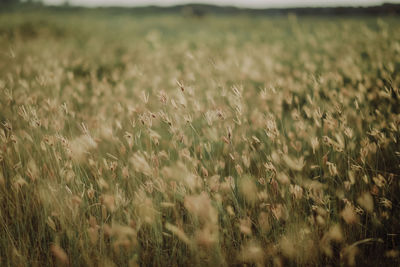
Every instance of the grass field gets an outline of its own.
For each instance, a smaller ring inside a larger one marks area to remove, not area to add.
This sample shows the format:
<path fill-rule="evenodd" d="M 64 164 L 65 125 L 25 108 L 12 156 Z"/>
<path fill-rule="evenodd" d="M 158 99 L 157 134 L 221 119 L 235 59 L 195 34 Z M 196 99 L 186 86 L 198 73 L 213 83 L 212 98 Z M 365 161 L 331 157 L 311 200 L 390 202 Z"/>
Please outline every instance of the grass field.
<path fill-rule="evenodd" d="M 118 15 L 99 11 L 55 12 L 44 11 L 0 13 L 0 266 L 255 266 L 398 265 L 400 249 L 400 19 L 393 17 L 297 17 L 207 16 L 201 19 L 174 15 Z"/>

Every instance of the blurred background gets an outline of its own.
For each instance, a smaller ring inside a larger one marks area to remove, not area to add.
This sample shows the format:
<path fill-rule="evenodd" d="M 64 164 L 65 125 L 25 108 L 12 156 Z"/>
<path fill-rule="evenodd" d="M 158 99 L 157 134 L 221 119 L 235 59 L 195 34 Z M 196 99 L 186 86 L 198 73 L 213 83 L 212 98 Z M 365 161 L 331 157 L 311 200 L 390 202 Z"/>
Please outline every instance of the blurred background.
<path fill-rule="evenodd" d="M 44 0 L 43 3 L 51 5 L 58 5 L 67 3 L 71 5 L 86 6 L 134 6 L 155 5 L 166 6 L 184 4 L 193 3 L 229 6 L 246 7 L 258 8 L 279 7 L 297 7 L 320 6 L 358 6 L 379 5 L 388 2 L 394 3 L 399 1 L 390 1 L 368 0 L 327 0 L 323 1 L 311 0 L 196 0 L 123 0 Z"/>
<path fill-rule="evenodd" d="M 139 12 L 151 12 L 158 11 L 174 12 L 178 11 L 187 14 L 188 8 L 182 9 L 185 7 L 189 7 L 192 13 L 199 17 L 209 13 L 224 14 L 240 13 L 277 14 L 295 13 L 299 15 L 304 14 L 316 14 L 321 15 L 328 14 L 339 15 L 368 14 L 372 15 L 393 14 L 400 14 L 399 7 L 400 1 L 392 0 L 378 1 L 380 0 L 329 0 L 325 1 L 309 0 L 0 0 L 0 12 L 6 12 L 12 8 L 49 6 L 57 9 L 69 7 L 80 8 L 92 8 L 96 9 L 113 8 L 116 10 L 135 10 Z"/>

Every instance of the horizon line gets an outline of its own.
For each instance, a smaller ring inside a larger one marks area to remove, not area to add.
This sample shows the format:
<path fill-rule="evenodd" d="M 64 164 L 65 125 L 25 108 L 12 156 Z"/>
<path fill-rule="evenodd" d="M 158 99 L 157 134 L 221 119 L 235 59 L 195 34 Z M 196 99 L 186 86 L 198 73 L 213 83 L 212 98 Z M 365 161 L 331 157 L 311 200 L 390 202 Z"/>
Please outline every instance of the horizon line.
<path fill-rule="evenodd" d="M 147 3 L 130 4 L 126 3 L 114 3 L 117 1 L 113 1 L 110 3 L 106 3 L 102 2 L 97 4 L 91 3 L 82 4 L 82 0 L 77 3 L 74 1 L 62 1 L 62 0 L 57 3 L 47 1 L 43 1 L 42 4 L 49 6 L 62 6 L 67 4 L 72 7 L 99 8 L 132 8 L 155 7 L 164 8 L 180 6 L 191 5 L 204 5 L 220 7 L 230 7 L 248 9 L 279 9 L 302 8 L 326 8 L 349 7 L 368 7 L 381 6 L 387 4 L 400 4 L 400 1 L 375 1 L 366 3 L 365 1 L 358 3 L 347 3 L 347 4 L 343 2 L 334 4 L 335 1 L 331 1 L 323 3 L 315 4 L 292 4 L 288 3 L 284 4 L 280 3 L 271 3 L 268 5 L 253 5 L 239 4 L 217 3 L 209 1 L 205 1 L 201 2 L 197 1 L 189 2 L 177 2 L 164 4 L 160 3 L 156 3 L 153 1 L 147 1 Z"/>

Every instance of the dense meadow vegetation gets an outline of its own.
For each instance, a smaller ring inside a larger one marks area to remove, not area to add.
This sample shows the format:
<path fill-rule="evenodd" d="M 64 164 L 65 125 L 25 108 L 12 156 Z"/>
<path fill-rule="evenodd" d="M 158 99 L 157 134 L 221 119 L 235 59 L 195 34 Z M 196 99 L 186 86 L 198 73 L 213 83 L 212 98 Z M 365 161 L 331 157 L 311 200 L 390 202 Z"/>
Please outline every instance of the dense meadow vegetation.
<path fill-rule="evenodd" d="M 11 12 L 0 15 L 0 266 L 229 266 L 398 265 L 400 249 L 400 19 L 395 17 L 298 17 L 294 16 L 252 17 L 244 15 L 195 18 L 178 15 L 121 15 L 90 11 L 58 12 L 42 10 L 33 12 Z"/>

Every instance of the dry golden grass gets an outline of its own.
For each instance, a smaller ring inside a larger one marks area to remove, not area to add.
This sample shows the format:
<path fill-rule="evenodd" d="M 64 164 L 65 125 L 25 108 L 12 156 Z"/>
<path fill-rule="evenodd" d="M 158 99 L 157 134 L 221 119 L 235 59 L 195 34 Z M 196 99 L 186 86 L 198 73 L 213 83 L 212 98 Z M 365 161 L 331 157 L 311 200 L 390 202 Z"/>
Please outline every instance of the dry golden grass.
<path fill-rule="evenodd" d="M 399 265 L 400 203 L 399 178 L 400 136 L 400 21 L 396 18 L 382 18 L 254 17 L 206 17 L 200 20 L 169 15 L 151 16 L 106 15 L 100 12 L 57 13 L 43 12 L 0 14 L 0 266 L 200 266 L 377 265 Z"/>

